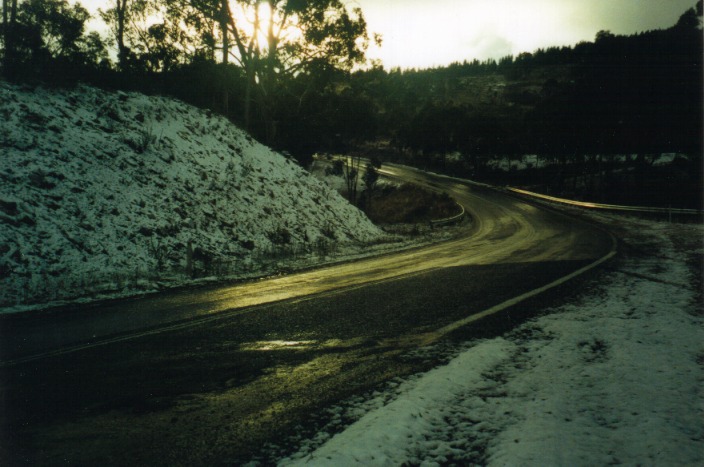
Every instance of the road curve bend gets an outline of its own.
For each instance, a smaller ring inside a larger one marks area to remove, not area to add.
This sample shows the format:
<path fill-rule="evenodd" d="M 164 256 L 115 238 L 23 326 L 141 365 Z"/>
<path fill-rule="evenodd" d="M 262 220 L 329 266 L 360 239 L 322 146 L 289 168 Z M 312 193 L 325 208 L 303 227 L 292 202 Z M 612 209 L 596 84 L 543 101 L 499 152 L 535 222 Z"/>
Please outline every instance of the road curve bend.
<path fill-rule="evenodd" d="M 615 242 L 609 234 L 596 227 L 545 209 L 487 187 L 395 165 L 387 165 L 382 170 L 382 175 L 406 182 L 415 183 L 433 190 L 447 193 L 462 205 L 471 218 L 472 227 L 460 238 L 430 246 L 264 280 L 214 288 L 179 291 L 101 305 L 64 313 L 32 313 L 0 317 L 0 364 L 11 364 L 186 327 L 254 311 L 257 306 L 285 300 L 299 301 L 327 295 L 333 295 L 372 284 L 443 270 L 490 265 L 521 265 L 540 264 L 547 268 L 556 267 L 561 271 L 542 283 L 531 284 L 530 292 L 589 267 L 615 253 Z M 520 294 L 500 297 L 499 304 L 528 292 L 523 289 Z M 438 323 L 445 328 L 452 323 Z M 503 280 L 519 280 L 514 277 Z"/>

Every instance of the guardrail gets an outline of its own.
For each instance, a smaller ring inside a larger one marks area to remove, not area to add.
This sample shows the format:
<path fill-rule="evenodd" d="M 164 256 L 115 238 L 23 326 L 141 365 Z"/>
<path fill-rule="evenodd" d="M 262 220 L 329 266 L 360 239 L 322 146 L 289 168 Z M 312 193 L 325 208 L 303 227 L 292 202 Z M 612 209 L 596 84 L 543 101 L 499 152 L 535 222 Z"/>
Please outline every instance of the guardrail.
<path fill-rule="evenodd" d="M 578 201 L 560 198 L 511 187 L 506 187 L 509 191 L 523 195 L 558 203 L 573 206 L 591 209 L 649 214 L 659 214 L 671 216 L 675 215 L 696 216 L 704 216 L 704 211 L 693 209 L 671 208 L 636 206 L 628 206 L 598 203 Z"/>
<path fill-rule="evenodd" d="M 464 217 L 466 213 L 464 208 L 461 204 L 457 203 L 461 210 L 460 214 L 447 218 L 436 220 L 430 220 L 430 226 L 432 227 L 450 225 L 461 221 Z"/>

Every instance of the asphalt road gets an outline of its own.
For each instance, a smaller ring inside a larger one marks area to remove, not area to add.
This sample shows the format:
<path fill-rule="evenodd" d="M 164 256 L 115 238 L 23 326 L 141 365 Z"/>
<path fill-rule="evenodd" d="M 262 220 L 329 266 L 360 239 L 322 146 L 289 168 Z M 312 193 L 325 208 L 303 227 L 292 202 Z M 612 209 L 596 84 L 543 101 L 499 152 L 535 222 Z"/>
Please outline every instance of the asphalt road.
<path fill-rule="evenodd" d="M 3 465 L 71 463 L 85 465 L 155 464 L 188 465 L 236 464 L 252 458 L 264 444 L 310 426 L 320 408 L 393 378 L 429 368 L 434 362 L 408 356 L 408 351 L 443 337 L 438 331 L 516 296 L 550 283 L 603 257 L 612 247 L 612 238 L 599 229 L 492 190 L 393 166 L 385 168 L 387 174 L 447 192 L 465 207 L 473 222 L 463 238 L 425 248 L 236 286 L 185 291 L 67 312 L 5 317 L 0 321 L 4 364 L 0 369 L 0 460 Z M 488 322 L 495 333 L 530 314 L 536 304 L 513 308 Z"/>

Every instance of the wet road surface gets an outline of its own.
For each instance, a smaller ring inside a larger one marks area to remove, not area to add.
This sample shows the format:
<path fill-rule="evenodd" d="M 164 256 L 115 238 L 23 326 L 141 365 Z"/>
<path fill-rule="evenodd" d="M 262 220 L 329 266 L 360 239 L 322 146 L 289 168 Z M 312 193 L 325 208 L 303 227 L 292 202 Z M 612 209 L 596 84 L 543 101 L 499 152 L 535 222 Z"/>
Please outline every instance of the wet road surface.
<path fill-rule="evenodd" d="M 280 277 L 234 285 L 176 291 L 140 298 L 82 306 L 61 308 L 48 312 L 31 312 L 10 316 L 0 316 L 0 361 L 20 359 L 76 346 L 81 348 L 117 336 L 121 339 L 173 323 L 235 310 L 246 312 L 252 306 L 328 293 L 432 270 L 458 266 L 556 261 L 577 261 L 598 258 L 609 246 L 610 239 L 600 231 L 571 219 L 542 210 L 518 199 L 499 194 L 493 190 L 432 176 L 415 170 L 392 165 L 382 171 L 384 175 L 446 192 L 464 206 L 473 223 L 462 238 L 425 248 Z"/>
<path fill-rule="evenodd" d="M 444 190 L 464 206 L 474 222 L 465 237 L 431 247 L 230 287 L 187 291 L 72 313 L 69 320 L 57 313 L 2 320 L 3 358 L 17 358 L 81 344 L 82 350 L 40 358 L 1 367 L 0 459 L 10 465 L 30 462 L 35 465 L 63 463 L 118 465 L 129 463 L 157 465 L 191 465 L 234 464 L 248 460 L 266 442 L 279 439 L 305 425 L 321 407 L 390 379 L 432 367 L 433 362 L 405 357 L 407 351 L 432 340 L 434 331 L 559 278 L 604 256 L 612 247 L 611 238 L 596 228 L 490 190 L 391 166 L 385 169 L 392 175 Z M 530 314 L 530 304 L 479 325 L 502 329 Z M 109 339 L 116 330 L 122 337 L 94 347 L 92 337 Z"/>

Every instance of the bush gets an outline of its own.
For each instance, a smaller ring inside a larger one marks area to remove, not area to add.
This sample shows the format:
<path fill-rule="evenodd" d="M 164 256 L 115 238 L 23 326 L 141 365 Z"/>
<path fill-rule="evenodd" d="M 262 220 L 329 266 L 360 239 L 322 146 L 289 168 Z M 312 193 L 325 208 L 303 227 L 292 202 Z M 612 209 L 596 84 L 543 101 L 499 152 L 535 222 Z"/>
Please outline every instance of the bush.
<path fill-rule="evenodd" d="M 291 235 L 290 231 L 284 228 L 279 228 L 274 231 L 267 234 L 267 236 L 271 242 L 275 245 L 285 245 L 291 243 Z"/>
<path fill-rule="evenodd" d="M 372 221 L 379 224 L 408 223 L 424 223 L 434 220 L 450 217 L 459 213 L 460 209 L 451 197 L 444 193 L 440 194 L 428 191 L 414 185 L 406 184 L 394 189 L 387 189 L 374 196 L 372 205 L 368 206 L 367 214 Z"/>
<path fill-rule="evenodd" d="M 344 161 L 339 159 L 337 159 L 332 162 L 332 166 L 326 169 L 326 175 L 338 176 L 342 176 L 344 172 Z"/>

